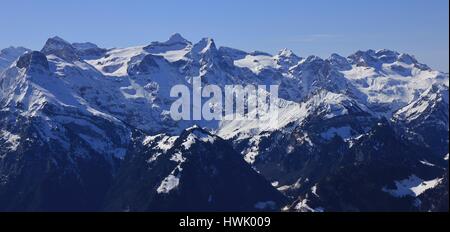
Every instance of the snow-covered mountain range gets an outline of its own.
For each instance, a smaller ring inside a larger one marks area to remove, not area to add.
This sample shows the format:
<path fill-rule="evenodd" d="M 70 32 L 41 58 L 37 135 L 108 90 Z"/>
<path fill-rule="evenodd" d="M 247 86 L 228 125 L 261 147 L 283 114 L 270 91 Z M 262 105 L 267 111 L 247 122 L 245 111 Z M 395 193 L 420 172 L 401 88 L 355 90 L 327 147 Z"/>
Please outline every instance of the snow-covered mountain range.
<path fill-rule="evenodd" d="M 152 42 L 147 45 L 125 48 L 101 48 L 91 43 L 70 43 L 58 37 L 49 38 L 40 51 L 11 47 L 0 51 L 0 210 L 246 210 L 335 211 L 409 210 L 448 210 L 448 189 L 449 75 L 422 64 L 411 55 L 388 50 L 359 51 L 347 57 L 334 54 L 325 59 L 315 56 L 302 57 L 285 48 L 275 55 L 262 52 L 247 52 L 227 47 L 217 47 L 213 39 L 205 38 L 194 44 L 176 33 L 164 42 Z M 279 85 L 278 107 L 279 117 L 274 124 L 235 120 L 209 121 L 173 121 L 169 109 L 175 99 L 170 96 L 170 89 L 177 84 L 191 85 L 192 78 L 200 78 L 203 84 Z"/>

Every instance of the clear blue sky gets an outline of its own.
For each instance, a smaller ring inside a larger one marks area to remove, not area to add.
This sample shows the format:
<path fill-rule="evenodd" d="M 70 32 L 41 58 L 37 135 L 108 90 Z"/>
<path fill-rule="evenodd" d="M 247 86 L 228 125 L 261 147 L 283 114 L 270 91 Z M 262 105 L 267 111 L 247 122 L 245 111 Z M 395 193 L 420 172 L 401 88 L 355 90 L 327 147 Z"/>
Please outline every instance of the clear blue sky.
<path fill-rule="evenodd" d="M 72 42 L 90 41 L 104 47 L 123 47 L 133 45 L 147 44 L 152 41 L 162 41 L 175 32 L 179 32 L 194 43 L 202 37 L 213 37 L 219 46 L 229 46 L 249 51 L 258 50 L 274 53 L 287 46 L 300 56 L 315 55 L 327 57 L 334 52 L 347 56 L 357 50 L 386 48 L 413 54 L 421 61 L 437 69 L 449 72 L 449 0 L 307 0 L 253 0 L 193 0 L 185 1 L 179 0 L 151 1 L 130 0 L 126 1 L 110 0 L 89 1 L 85 0 L 70 1 L 42 0 L 1 0 L 0 5 L 0 48 L 12 45 L 20 45 L 33 49 L 40 49 L 47 38 L 56 35 Z"/>

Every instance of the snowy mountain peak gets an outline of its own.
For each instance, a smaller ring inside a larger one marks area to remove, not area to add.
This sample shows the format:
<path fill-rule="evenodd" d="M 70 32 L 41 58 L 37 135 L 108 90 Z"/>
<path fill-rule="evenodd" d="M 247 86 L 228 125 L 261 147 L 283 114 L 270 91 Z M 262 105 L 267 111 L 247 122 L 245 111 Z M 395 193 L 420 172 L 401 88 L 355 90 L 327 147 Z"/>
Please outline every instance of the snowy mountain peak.
<path fill-rule="evenodd" d="M 373 50 L 367 50 L 372 53 L 374 52 L 377 57 L 383 57 L 381 56 L 391 57 L 395 57 L 399 55 L 400 54 L 396 51 L 391 50 L 387 49 L 380 49 L 375 51 Z"/>
<path fill-rule="evenodd" d="M 325 64 L 325 60 L 317 56 L 313 55 L 311 55 L 306 58 L 301 60 L 294 68 L 293 66 L 293 70 L 301 71 L 308 70 L 316 70 L 321 68 Z"/>
<path fill-rule="evenodd" d="M 444 123 L 448 128 L 448 118 L 449 90 L 448 86 L 440 85 L 433 85 L 423 92 L 418 99 L 412 102 L 406 106 L 400 109 L 393 117 L 404 120 L 411 121 L 415 120 L 419 117 L 424 117 L 429 115 L 434 110 L 440 106 L 446 106 L 443 114 L 448 114 L 443 117 L 443 121 L 447 121 Z M 438 104 L 442 102 L 444 104 Z"/>
<path fill-rule="evenodd" d="M 76 53 L 76 49 L 68 42 L 61 38 L 57 36 L 54 36 L 56 37 L 49 38 L 46 42 L 44 46 L 41 51 L 43 53 L 46 55 L 53 55 L 58 56 L 58 57 L 67 61 L 74 61 L 78 59 L 78 57 Z"/>
<path fill-rule="evenodd" d="M 304 61 L 304 63 L 319 62 L 323 62 L 324 60 L 320 57 L 315 55 L 311 55 L 307 57 Z"/>
<path fill-rule="evenodd" d="M 331 65 L 335 67 L 339 70 L 350 70 L 351 68 L 351 64 L 348 59 L 335 53 L 333 53 L 328 59 Z"/>
<path fill-rule="evenodd" d="M 290 50 L 286 48 L 285 48 L 281 50 L 280 50 L 276 56 L 273 58 L 278 61 L 277 62 L 282 68 L 282 69 L 286 70 L 295 65 L 299 63 L 302 58 L 299 57 Z"/>
<path fill-rule="evenodd" d="M 400 53 L 392 50 L 384 49 L 378 50 L 376 51 L 371 49 L 366 51 L 358 51 L 348 57 L 352 64 L 359 66 L 370 67 L 374 68 L 377 70 L 381 70 L 383 65 L 395 65 L 391 68 L 393 68 L 395 72 L 405 73 L 406 66 L 412 65 L 412 67 L 416 68 L 423 71 L 431 69 L 427 66 L 418 62 L 413 56 L 405 53 Z"/>
<path fill-rule="evenodd" d="M 213 143 L 213 142 L 220 137 L 218 137 L 210 133 L 197 125 L 195 125 L 191 127 L 184 130 L 181 134 L 179 139 L 189 143 L 195 143 L 195 141 L 208 142 Z"/>
<path fill-rule="evenodd" d="M 186 44 L 190 44 L 191 42 L 184 38 L 181 34 L 177 33 L 174 34 L 170 36 L 170 37 L 165 43 L 169 44 L 180 43 Z"/>
<path fill-rule="evenodd" d="M 199 42 L 195 44 L 192 50 L 194 53 L 203 54 L 207 53 L 209 51 L 213 51 L 213 52 L 217 51 L 217 49 L 214 40 L 211 38 L 202 38 Z"/>
<path fill-rule="evenodd" d="M 328 59 L 330 60 L 339 61 L 346 61 L 348 62 L 347 58 L 344 57 L 336 53 L 332 53 Z"/>
<path fill-rule="evenodd" d="M 409 65 L 410 64 L 418 63 L 418 62 L 415 58 L 410 55 L 403 53 L 401 54 L 398 52 L 386 49 L 382 49 L 375 52 L 375 57 L 384 63 L 393 63 L 398 61 Z"/>
<path fill-rule="evenodd" d="M 192 43 L 181 36 L 181 35 L 177 33 L 173 35 L 166 41 L 164 42 L 159 42 L 157 41 L 153 42 L 149 45 L 143 48 L 148 53 L 161 55 L 165 57 L 171 57 L 167 60 L 174 61 L 180 59 L 191 49 L 192 45 Z"/>
<path fill-rule="evenodd" d="M 362 51 L 360 50 L 353 54 L 348 57 L 352 62 L 352 63 L 358 65 L 356 66 L 376 67 L 380 66 L 380 63 L 378 59 L 376 58 L 375 51 L 373 50 Z"/>
<path fill-rule="evenodd" d="M 285 48 L 281 49 L 278 53 L 278 56 L 283 57 L 289 57 L 296 56 L 293 52 L 292 50 Z"/>

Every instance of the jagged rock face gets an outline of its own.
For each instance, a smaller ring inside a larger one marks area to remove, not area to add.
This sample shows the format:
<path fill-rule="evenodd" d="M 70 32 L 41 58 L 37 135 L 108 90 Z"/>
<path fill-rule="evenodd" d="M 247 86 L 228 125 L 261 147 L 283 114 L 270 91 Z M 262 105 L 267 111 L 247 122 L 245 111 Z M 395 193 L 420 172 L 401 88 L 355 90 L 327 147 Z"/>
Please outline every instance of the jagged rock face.
<path fill-rule="evenodd" d="M 352 69 L 351 63 L 350 63 L 348 59 L 339 55 L 334 53 L 334 54 L 331 55 L 329 59 L 332 66 L 337 68 L 338 70 L 343 71 Z"/>
<path fill-rule="evenodd" d="M 20 57 L 17 62 L 16 66 L 19 68 L 24 68 L 31 72 L 35 71 L 40 72 L 49 71 L 49 66 L 48 61 L 46 57 L 43 53 L 35 51 L 24 54 Z"/>
<path fill-rule="evenodd" d="M 299 57 L 290 50 L 286 49 L 282 49 L 275 57 L 276 60 L 279 65 L 283 67 L 291 67 L 299 63 L 302 59 L 303 58 Z M 289 70 L 284 70 L 287 71 Z"/>
<path fill-rule="evenodd" d="M 68 61 L 74 61 L 80 58 L 77 55 L 76 49 L 69 43 L 66 41 L 58 37 L 54 37 L 49 39 L 48 39 L 41 51 L 43 53 L 46 55 L 55 55 L 59 57 Z"/>
<path fill-rule="evenodd" d="M 397 68 L 400 73 L 407 71 L 405 67 L 395 65 L 395 63 L 399 62 L 403 63 L 407 65 L 411 65 L 420 70 L 424 71 L 431 69 L 425 65 L 420 63 L 412 56 L 408 54 L 400 53 L 393 51 L 384 49 L 384 50 L 375 51 L 373 50 L 363 51 L 359 51 L 353 54 L 348 57 L 352 63 L 358 66 L 369 67 L 373 67 L 377 70 L 383 69 L 383 64 L 394 64 L 393 67 Z M 411 73 L 408 74 L 411 75 Z"/>
<path fill-rule="evenodd" d="M 104 49 L 90 43 L 70 43 L 58 37 L 49 38 L 41 52 L 9 53 L 5 68 L 0 73 L 0 210 L 251 210 L 279 210 L 284 200 L 267 181 L 296 202 L 286 202 L 288 209 L 296 211 L 405 210 L 440 210 L 448 185 L 443 185 L 448 167 L 442 156 L 448 152 L 448 74 L 433 70 L 409 55 L 387 50 L 360 51 L 346 58 L 336 54 L 327 59 L 311 56 L 303 58 L 286 49 L 273 56 L 263 52 L 248 52 L 218 46 L 208 37 L 194 44 L 177 34 L 163 42 L 153 42 L 146 46 Z M 192 89 L 191 80 L 199 76 L 202 84 L 229 85 L 279 85 L 279 96 L 276 100 L 280 116 L 274 124 L 237 121 L 173 120 L 168 110 L 175 99 L 169 96 L 171 87 L 182 83 Z M 181 145 L 191 134 L 184 129 L 197 125 L 213 133 L 214 142 L 197 139 L 188 149 Z M 211 170 L 210 165 L 221 171 L 217 175 Z M 142 144 L 144 138 L 153 138 L 152 142 Z M 360 198 L 370 193 L 371 201 Z M 374 205 L 378 200 L 382 205 Z"/>
<path fill-rule="evenodd" d="M 153 55 L 147 55 L 141 60 L 135 64 L 131 64 L 128 68 L 127 73 L 130 75 L 144 75 L 149 74 L 153 71 L 156 71 L 159 67 L 157 60 L 160 60 L 160 62 L 164 62 L 161 58 Z"/>

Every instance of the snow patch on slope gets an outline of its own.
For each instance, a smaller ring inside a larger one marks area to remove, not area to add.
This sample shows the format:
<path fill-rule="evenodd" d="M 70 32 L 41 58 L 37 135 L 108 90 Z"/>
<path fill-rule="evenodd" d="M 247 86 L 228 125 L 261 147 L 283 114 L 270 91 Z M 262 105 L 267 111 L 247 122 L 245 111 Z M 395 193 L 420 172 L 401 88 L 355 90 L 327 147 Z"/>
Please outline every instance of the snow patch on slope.
<path fill-rule="evenodd" d="M 249 139 L 248 146 L 249 147 L 241 152 L 241 153 L 244 157 L 244 159 L 247 163 L 252 164 L 254 163 L 256 158 L 259 153 L 259 145 L 263 137 L 267 137 L 267 135 L 257 135 Z"/>
<path fill-rule="evenodd" d="M 382 191 L 386 192 L 395 197 L 399 197 L 410 196 L 416 197 L 420 195 L 427 190 L 436 187 L 442 180 L 442 178 L 438 178 L 427 181 L 425 181 L 415 175 L 411 175 L 406 179 L 398 181 L 394 181 L 397 188 L 393 189 L 389 189 L 385 187 L 382 188 Z"/>
<path fill-rule="evenodd" d="M 149 145 L 155 142 L 156 140 L 156 144 L 153 149 L 155 149 L 159 150 L 154 153 L 147 161 L 149 163 L 154 161 L 161 155 L 166 153 L 169 149 L 173 147 L 174 143 L 178 137 L 179 136 L 168 136 L 160 134 L 158 135 L 145 137 L 144 142 L 143 140 L 143 145 Z"/>
<path fill-rule="evenodd" d="M 115 76 L 120 77 L 127 76 L 128 64 L 132 59 L 133 57 L 145 54 L 147 53 L 144 50 L 144 46 L 139 46 L 135 47 L 114 49 L 107 52 L 105 56 L 99 59 L 93 60 L 86 60 L 86 62 L 92 65 L 105 76 Z"/>
<path fill-rule="evenodd" d="M 345 140 L 346 139 L 350 138 L 352 135 L 352 128 L 348 126 L 343 126 L 345 127 L 341 127 L 337 128 L 333 127 L 330 128 L 326 131 L 322 133 L 321 134 L 322 138 L 323 138 L 326 140 L 331 140 L 333 137 L 338 136 Z"/>
<path fill-rule="evenodd" d="M 6 148 L 12 151 L 18 150 L 17 149 L 18 145 L 19 147 L 20 136 L 12 133 L 8 131 L 4 130 L 0 130 L 0 139 L 4 140 L 5 146 L 6 144 Z"/>
<path fill-rule="evenodd" d="M 173 190 L 174 189 L 179 185 L 179 179 L 180 177 L 175 175 L 172 173 L 165 178 L 164 178 L 160 185 L 157 189 L 157 193 L 162 194 L 166 194 Z"/>
<path fill-rule="evenodd" d="M 242 59 L 236 60 L 234 61 L 234 65 L 238 67 L 250 69 L 253 73 L 258 74 L 263 70 L 269 68 L 271 68 L 276 69 L 280 67 L 277 63 L 277 62 L 278 61 L 271 56 L 265 55 L 247 55 Z"/>

